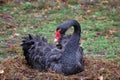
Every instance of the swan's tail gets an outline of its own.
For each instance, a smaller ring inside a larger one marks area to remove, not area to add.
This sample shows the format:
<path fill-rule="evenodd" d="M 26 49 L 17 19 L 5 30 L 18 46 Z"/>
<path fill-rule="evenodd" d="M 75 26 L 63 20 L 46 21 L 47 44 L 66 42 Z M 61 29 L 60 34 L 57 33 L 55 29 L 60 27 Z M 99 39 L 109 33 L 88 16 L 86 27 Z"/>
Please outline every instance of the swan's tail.
<path fill-rule="evenodd" d="M 24 55 L 28 65 L 32 68 L 39 69 L 40 71 L 44 71 L 45 69 L 45 62 L 44 59 L 45 61 L 44 56 L 43 52 L 44 54 L 43 49 L 44 45 L 48 42 L 47 41 L 44 37 L 41 37 L 37 35 L 35 36 L 29 35 L 28 37 L 24 37 L 24 38 L 21 45 L 23 50 Z"/>
<path fill-rule="evenodd" d="M 29 56 L 30 52 L 29 54 L 29 49 L 31 48 L 34 43 L 33 41 L 34 37 L 31 35 L 27 36 L 29 37 L 24 37 L 24 38 L 21 45 L 22 47 L 23 52 L 26 60 L 27 60 L 27 64 L 30 65 Z"/>

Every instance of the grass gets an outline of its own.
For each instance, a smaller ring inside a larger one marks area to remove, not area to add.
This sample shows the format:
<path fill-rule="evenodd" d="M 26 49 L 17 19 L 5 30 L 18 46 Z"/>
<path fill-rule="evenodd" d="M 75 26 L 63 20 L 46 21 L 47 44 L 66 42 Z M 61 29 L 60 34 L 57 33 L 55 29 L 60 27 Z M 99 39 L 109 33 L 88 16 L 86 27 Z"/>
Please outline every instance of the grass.
<path fill-rule="evenodd" d="M 88 5 L 85 7 L 82 6 L 71 0 L 67 3 L 74 3 L 68 6 L 66 5 L 58 5 L 57 3 L 53 4 L 56 6 L 45 8 L 46 4 L 42 5 L 40 5 L 38 6 L 43 8 L 39 8 L 33 5 L 32 3 L 28 2 L 18 5 L 12 4 L 14 3 L 0 6 L 0 14 L 2 14 L 9 13 L 9 14 L 12 18 L 13 19 L 9 21 L 9 23 L 14 24 L 15 24 L 15 28 L 13 28 L 7 29 L 8 25 L 6 24 L 8 23 L 3 17 L 0 17 L 0 21 L 2 22 L 0 25 L 2 27 L 0 31 L 1 31 L 5 32 L 4 37 L 1 33 L 2 37 L 1 36 L 0 41 L 4 41 L 5 44 L 5 40 L 9 40 L 9 38 L 7 38 L 15 33 L 19 33 L 20 34 L 19 38 L 20 38 L 30 33 L 33 34 L 42 34 L 46 36 L 49 40 L 51 43 L 53 40 L 54 35 L 55 37 L 55 31 L 57 26 L 62 22 L 66 20 L 73 19 L 77 20 L 80 22 L 82 29 L 82 39 L 83 39 L 81 43 L 84 49 L 84 54 L 88 56 L 93 56 L 98 57 L 96 56 L 101 55 L 102 58 L 109 59 L 113 59 L 118 60 L 120 61 L 118 54 L 120 54 L 120 43 L 119 39 L 120 37 L 119 32 L 120 34 L 119 30 L 120 22 L 119 24 L 120 18 L 119 20 L 120 15 L 117 8 L 113 7 L 111 7 L 112 3 L 112 0 L 105 4 L 107 5 L 102 4 L 102 1 L 95 3 L 93 4 L 95 5 Z M 119 31 L 114 31 L 114 33 L 110 34 L 109 31 L 114 28 L 115 28 Z M 97 5 L 94 4 L 98 4 L 103 5 L 101 6 Z M 88 9 L 91 12 L 87 12 Z M 107 36 L 109 36 L 108 38 L 104 38 Z M 15 43 L 19 43 L 21 42 L 17 42 Z M 119 0 L 117 1 L 120 2 Z M 118 6 L 120 5 L 115 5 Z M 16 39 L 18 38 L 17 36 Z M 1 45 L 0 47 L 1 49 Z"/>

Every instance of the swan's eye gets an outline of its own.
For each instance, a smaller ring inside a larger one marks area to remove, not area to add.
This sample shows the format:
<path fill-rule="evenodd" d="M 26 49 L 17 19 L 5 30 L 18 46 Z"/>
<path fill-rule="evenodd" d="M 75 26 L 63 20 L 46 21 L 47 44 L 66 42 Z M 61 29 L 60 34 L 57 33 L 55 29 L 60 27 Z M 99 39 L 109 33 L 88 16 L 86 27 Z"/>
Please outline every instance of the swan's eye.
<path fill-rule="evenodd" d="M 61 35 L 60 30 L 61 32 L 60 28 L 58 31 L 57 29 L 55 40 L 54 39 L 55 42 L 59 40 L 61 37 Z"/>

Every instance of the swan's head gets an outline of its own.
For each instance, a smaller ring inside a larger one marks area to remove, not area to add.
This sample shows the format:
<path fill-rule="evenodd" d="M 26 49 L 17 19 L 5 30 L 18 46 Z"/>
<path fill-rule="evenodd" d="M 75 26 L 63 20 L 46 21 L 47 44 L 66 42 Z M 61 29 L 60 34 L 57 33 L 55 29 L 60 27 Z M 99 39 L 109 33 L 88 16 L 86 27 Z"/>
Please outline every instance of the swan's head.
<path fill-rule="evenodd" d="M 54 42 L 59 42 L 59 41 L 65 33 L 67 30 L 67 29 L 68 28 L 59 26 L 56 30 L 56 36 L 54 40 Z"/>

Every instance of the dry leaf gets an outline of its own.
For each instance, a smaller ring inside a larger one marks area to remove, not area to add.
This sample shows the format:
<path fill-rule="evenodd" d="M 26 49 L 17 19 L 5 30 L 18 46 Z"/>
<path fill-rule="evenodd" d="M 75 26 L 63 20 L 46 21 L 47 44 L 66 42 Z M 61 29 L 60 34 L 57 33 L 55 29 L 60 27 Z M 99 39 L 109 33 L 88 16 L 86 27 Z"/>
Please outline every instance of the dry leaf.
<path fill-rule="evenodd" d="M 32 14 L 36 17 L 38 17 L 40 15 L 37 13 Z"/>
<path fill-rule="evenodd" d="M 3 17 L 3 14 L 0 13 L 0 17 Z"/>
<path fill-rule="evenodd" d="M 16 33 L 14 34 L 9 37 L 10 39 L 15 38 L 21 35 L 18 33 Z"/>
<path fill-rule="evenodd" d="M 106 0 L 105 0 L 100 3 L 104 4 L 106 4 L 110 3 Z"/>
<path fill-rule="evenodd" d="M 80 38 L 81 42 L 85 42 L 86 40 L 82 38 L 81 39 Z"/>
<path fill-rule="evenodd" d="M 86 10 L 85 12 L 88 14 L 92 13 L 92 10 Z"/>
<path fill-rule="evenodd" d="M 15 50 L 15 46 L 11 45 L 8 45 L 8 50 L 10 51 L 14 51 Z"/>
<path fill-rule="evenodd" d="M 4 72 L 4 70 L 0 70 L 0 74 L 3 74 Z"/>
<path fill-rule="evenodd" d="M 7 29 L 14 28 L 16 27 L 16 25 L 11 23 L 8 23 Z"/>
<path fill-rule="evenodd" d="M 118 29 L 117 28 L 113 28 L 109 30 L 108 29 L 108 34 L 112 34 L 110 35 L 117 33 L 118 31 Z"/>
<path fill-rule="evenodd" d="M 110 38 L 111 35 L 108 35 L 108 34 L 103 37 L 107 39 Z"/>
<path fill-rule="evenodd" d="M 97 79 L 102 80 L 103 80 L 103 76 L 101 76 Z"/>
<path fill-rule="evenodd" d="M 104 20 L 106 18 L 104 17 L 97 17 L 96 20 Z"/>

